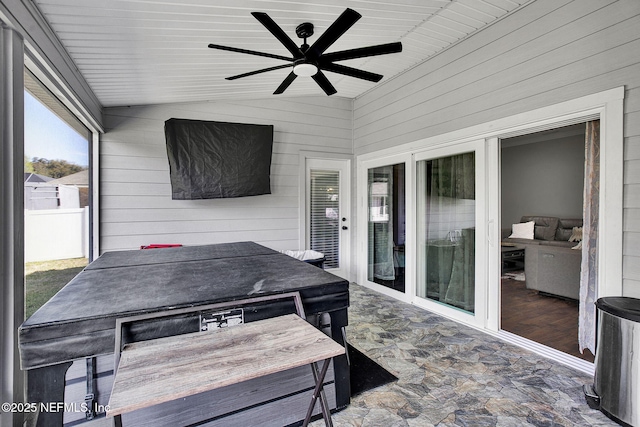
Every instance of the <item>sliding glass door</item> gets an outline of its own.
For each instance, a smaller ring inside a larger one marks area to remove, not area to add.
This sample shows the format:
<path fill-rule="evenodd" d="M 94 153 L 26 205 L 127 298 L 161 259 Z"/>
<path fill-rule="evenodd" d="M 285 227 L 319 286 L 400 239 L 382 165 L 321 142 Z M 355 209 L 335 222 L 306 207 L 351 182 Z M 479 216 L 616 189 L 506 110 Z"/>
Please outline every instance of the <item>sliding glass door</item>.
<path fill-rule="evenodd" d="M 486 293 L 486 238 L 485 169 L 485 141 L 474 141 L 443 149 L 430 150 L 415 155 L 415 233 L 416 237 L 415 288 L 415 304 L 471 324 L 484 325 Z"/>
<path fill-rule="evenodd" d="M 400 292 L 405 293 L 405 237 L 406 215 L 405 190 L 405 163 L 399 163 L 368 169 L 367 187 L 368 191 L 367 252 L 368 256 L 367 263 L 367 280 Z"/>
<path fill-rule="evenodd" d="M 417 182 L 417 234 L 419 267 L 417 273 L 417 296 L 441 303 L 471 313 L 475 312 L 475 240 L 476 218 L 475 185 L 475 152 L 471 152 L 420 161 L 416 163 Z"/>
<path fill-rule="evenodd" d="M 358 282 L 375 290 L 465 323 L 484 326 L 486 313 L 487 238 L 486 185 L 486 148 L 484 139 L 452 145 L 359 162 L 359 194 L 358 245 L 359 269 Z"/>

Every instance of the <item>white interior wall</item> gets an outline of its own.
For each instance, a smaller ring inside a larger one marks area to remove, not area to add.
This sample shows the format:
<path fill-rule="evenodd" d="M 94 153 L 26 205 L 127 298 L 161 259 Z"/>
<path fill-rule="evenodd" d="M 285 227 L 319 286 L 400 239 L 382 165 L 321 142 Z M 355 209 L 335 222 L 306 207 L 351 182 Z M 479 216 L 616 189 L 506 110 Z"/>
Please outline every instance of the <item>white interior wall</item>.
<path fill-rule="evenodd" d="M 625 295 L 640 297 L 640 182 L 640 2 L 632 0 L 538 0 L 419 66 L 356 99 L 354 106 L 354 149 L 356 155 L 366 154 L 483 123 L 620 86 L 625 86 L 624 126 L 624 200 L 623 287 Z"/>
<path fill-rule="evenodd" d="M 555 216 L 561 218 L 583 218 L 584 163 L 585 143 L 585 135 L 576 135 L 569 137 L 514 146 L 508 144 L 509 139 L 503 141 L 501 152 L 501 195 L 502 205 L 501 228 L 511 229 L 513 223 L 519 223 L 522 216 L 526 215 L 543 216 Z"/>
<path fill-rule="evenodd" d="M 258 101 L 213 102 L 114 108 L 104 109 L 104 120 L 106 132 L 101 138 L 100 152 L 101 172 L 101 252 L 113 250 L 132 249 L 151 243 L 177 243 L 189 245 L 252 240 L 275 249 L 299 249 L 299 188 L 299 154 L 300 150 L 345 154 L 352 154 L 352 101 L 338 97 L 296 98 L 279 99 L 275 97 Z M 274 125 L 274 141 L 271 171 L 271 195 L 227 199 L 197 200 L 172 200 L 169 172 L 164 134 L 164 122 L 170 118 L 177 118 Z"/>

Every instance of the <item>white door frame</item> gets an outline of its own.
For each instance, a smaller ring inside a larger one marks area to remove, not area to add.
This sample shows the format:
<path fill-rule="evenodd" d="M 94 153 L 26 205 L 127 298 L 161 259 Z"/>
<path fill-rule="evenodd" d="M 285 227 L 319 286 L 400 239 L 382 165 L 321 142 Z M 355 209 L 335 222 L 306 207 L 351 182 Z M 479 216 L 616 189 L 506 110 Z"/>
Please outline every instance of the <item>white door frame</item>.
<path fill-rule="evenodd" d="M 623 150 L 623 115 L 624 86 L 614 89 L 553 105 L 498 121 L 513 124 L 487 135 L 487 142 L 490 153 L 488 157 L 491 162 L 497 162 L 488 169 L 489 210 L 488 215 L 489 221 L 496 226 L 491 230 L 487 245 L 487 251 L 490 255 L 489 264 L 496 266 L 500 266 L 500 183 L 499 164 L 499 139 L 507 138 L 584 122 L 596 119 L 600 119 L 600 191 L 598 243 L 599 247 L 597 298 L 608 296 L 623 296 L 622 264 L 623 254 L 623 168 L 624 161 Z M 496 268 L 489 272 L 488 281 L 489 303 L 487 329 L 500 334 L 500 271 Z"/>
<path fill-rule="evenodd" d="M 340 217 L 348 219 L 340 225 L 348 228 L 340 231 L 339 256 L 340 269 L 327 269 L 327 271 L 352 282 L 351 271 L 351 260 L 352 256 L 351 245 L 351 237 L 355 223 L 352 218 L 353 204 L 351 197 L 352 179 L 351 181 L 352 156 L 339 154 L 307 151 L 300 151 L 299 211 L 299 249 L 309 249 L 309 231 L 308 216 L 309 208 L 308 185 L 308 173 L 312 164 L 315 169 L 334 170 L 340 171 Z"/>

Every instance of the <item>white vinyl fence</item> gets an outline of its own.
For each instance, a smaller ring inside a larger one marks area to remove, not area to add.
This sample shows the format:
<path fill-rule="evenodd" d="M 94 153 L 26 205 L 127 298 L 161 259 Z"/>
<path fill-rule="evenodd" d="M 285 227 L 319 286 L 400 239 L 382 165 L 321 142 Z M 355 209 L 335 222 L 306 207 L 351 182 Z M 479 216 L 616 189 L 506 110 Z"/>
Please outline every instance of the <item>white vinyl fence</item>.
<path fill-rule="evenodd" d="M 29 262 L 88 257 L 89 251 L 89 208 L 68 209 L 38 210 L 25 210 L 25 261 Z"/>

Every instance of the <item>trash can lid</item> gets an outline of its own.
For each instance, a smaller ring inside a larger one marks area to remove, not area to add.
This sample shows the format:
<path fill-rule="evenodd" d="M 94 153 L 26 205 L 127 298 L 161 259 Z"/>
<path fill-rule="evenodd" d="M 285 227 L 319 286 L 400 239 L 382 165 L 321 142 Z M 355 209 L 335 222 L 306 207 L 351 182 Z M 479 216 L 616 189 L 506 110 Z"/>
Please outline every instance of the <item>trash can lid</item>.
<path fill-rule="evenodd" d="M 597 300 L 595 304 L 597 308 L 615 316 L 630 320 L 637 322 L 640 322 L 640 299 L 628 297 L 604 297 Z"/>
<path fill-rule="evenodd" d="M 315 260 L 319 260 L 324 258 L 324 254 L 313 250 L 300 250 L 296 251 L 290 250 L 284 250 L 280 252 L 282 253 L 302 261 Z"/>

